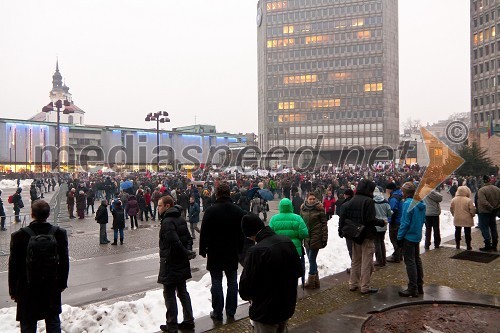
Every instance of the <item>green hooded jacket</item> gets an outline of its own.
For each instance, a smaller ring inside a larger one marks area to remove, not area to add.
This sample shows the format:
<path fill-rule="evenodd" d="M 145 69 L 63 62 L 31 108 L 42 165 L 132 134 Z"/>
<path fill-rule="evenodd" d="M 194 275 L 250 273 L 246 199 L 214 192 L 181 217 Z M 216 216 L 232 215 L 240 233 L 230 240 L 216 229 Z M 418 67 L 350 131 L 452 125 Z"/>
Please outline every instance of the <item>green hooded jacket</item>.
<path fill-rule="evenodd" d="M 303 255 L 302 246 L 302 241 L 309 236 L 307 227 L 301 216 L 293 213 L 293 208 L 292 203 L 289 199 L 285 198 L 279 202 L 279 214 L 273 216 L 269 223 L 269 227 L 274 230 L 276 234 L 286 236 L 291 239 L 295 246 L 300 257 Z"/>

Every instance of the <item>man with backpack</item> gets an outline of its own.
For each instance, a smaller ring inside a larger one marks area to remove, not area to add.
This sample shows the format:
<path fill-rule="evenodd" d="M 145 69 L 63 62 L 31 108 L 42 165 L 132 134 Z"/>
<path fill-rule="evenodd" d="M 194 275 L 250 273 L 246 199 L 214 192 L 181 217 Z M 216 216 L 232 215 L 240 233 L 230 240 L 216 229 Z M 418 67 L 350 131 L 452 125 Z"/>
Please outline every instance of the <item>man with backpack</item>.
<path fill-rule="evenodd" d="M 10 296 L 17 304 L 16 320 L 20 322 L 21 332 L 36 333 L 38 320 L 45 320 L 47 333 L 61 332 L 59 315 L 61 311 L 61 292 L 66 289 L 69 271 L 68 238 L 65 230 L 47 222 L 50 212 L 50 205 L 45 200 L 37 200 L 32 204 L 31 211 L 33 220 L 28 227 L 22 228 L 11 235 L 8 279 Z"/>

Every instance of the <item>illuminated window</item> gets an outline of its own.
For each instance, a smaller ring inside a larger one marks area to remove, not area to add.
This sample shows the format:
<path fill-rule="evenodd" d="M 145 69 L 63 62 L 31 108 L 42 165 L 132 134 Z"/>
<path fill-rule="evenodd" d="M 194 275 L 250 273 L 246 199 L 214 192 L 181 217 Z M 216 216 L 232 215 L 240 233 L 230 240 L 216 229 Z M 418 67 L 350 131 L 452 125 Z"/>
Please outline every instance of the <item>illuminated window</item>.
<path fill-rule="evenodd" d="M 293 34 L 294 32 L 294 26 L 283 26 L 283 34 Z"/>
<path fill-rule="evenodd" d="M 479 42 L 482 43 L 484 39 L 484 35 L 483 32 L 480 32 L 479 35 Z"/>
<path fill-rule="evenodd" d="M 364 85 L 364 91 L 366 92 L 370 92 L 383 91 L 383 84 L 381 83 L 369 83 Z"/>
<path fill-rule="evenodd" d="M 357 34 L 357 38 L 360 39 L 369 39 L 371 36 L 371 32 L 369 31 L 359 31 Z"/>
<path fill-rule="evenodd" d="M 352 19 L 352 23 L 350 24 L 354 27 L 359 26 L 364 26 L 364 19 L 360 18 L 362 19 Z"/>
<path fill-rule="evenodd" d="M 478 37 L 477 33 L 475 34 L 474 35 L 474 44 L 477 45 L 478 43 Z"/>
<path fill-rule="evenodd" d="M 271 48 L 284 47 L 288 46 L 295 45 L 295 40 L 294 38 L 291 38 L 287 39 L 269 40 L 267 42 L 267 48 Z"/>
<path fill-rule="evenodd" d="M 308 75 L 288 76 L 284 77 L 284 84 L 295 84 L 312 83 L 317 82 L 317 75 L 315 74 L 310 74 Z"/>
<path fill-rule="evenodd" d="M 296 122 L 305 121 L 306 119 L 305 115 L 301 114 L 291 114 L 289 115 L 282 115 L 278 116 L 278 122 Z"/>
<path fill-rule="evenodd" d="M 326 108 L 331 107 L 329 108 L 335 107 L 339 107 L 341 104 L 341 100 L 339 99 L 332 99 L 330 100 L 315 100 L 308 103 L 308 106 L 312 108 Z"/>
<path fill-rule="evenodd" d="M 310 36 L 305 38 L 305 42 L 306 44 L 310 44 L 326 42 L 328 41 L 328 35 L 321 35 L 319 36 Z"/>
<path fill-rule="evenodd" d="M 286 9 L 288 6 L 288 2 L 286 1 L 276 1 L 274 2 L 269 2 L 266 7 L 268 12 L 269 11 L 270 11 L 282 9 Z"/>
<path fill-rule="evenodd" d="M 278 109 L 280 110 L 284 110 L 295 109 L 295 102 L 291 101 L 293 102 L 282 102 L 278 103 Z"/>
<path fill-rule="evenodd" d="M 493 27 L 491 29 L 491 36 L 492 38 L 496 36 L 496 29 L 497 28 Z"/>

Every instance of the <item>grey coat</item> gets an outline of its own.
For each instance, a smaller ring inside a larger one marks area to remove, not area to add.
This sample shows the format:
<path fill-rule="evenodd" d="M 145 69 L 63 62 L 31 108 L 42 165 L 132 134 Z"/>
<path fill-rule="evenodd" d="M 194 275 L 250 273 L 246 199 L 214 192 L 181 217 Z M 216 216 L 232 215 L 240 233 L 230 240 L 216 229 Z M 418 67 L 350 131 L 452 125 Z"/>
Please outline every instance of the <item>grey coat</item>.
<path fill-rule="evenodd" d="M 441 213 L 440 203 L 443 199 L 442 195 L 434 190 L 433 190 L 424 198 L 424 202 L 426 206 L 426 216 L 439 216 Z"/>

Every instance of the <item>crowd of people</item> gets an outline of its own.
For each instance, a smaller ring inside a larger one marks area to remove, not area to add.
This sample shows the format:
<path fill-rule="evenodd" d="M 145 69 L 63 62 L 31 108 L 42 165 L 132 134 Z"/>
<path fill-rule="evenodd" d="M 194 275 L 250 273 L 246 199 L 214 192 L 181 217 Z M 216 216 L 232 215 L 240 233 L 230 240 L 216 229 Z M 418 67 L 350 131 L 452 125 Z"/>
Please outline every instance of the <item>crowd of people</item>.
<path fill-rule="evenodd" d="M 494 176 L 474 177 L 451 177 L 420 201 L 413 199 L 426 168 L 413 167 L 398 171 L 385 169 L 374 171 L 367 168 L 358 167 L 336 173 L 300 172 L 268 176 L 199 173 L 190 179 L 183 173 L 153 174 L 130 174 L 126 176 L 88 175 L 60 178 L 68 183 L 67 204 L 70 218 L 84 219 L 90 208 L 94 214 L 94 201 L 100 201 L 94 217 L 100 225 L 100 244 L 123 245 L 126 220 L 130 220 L 130 229 L 139 228 L 139 222 L 160 221 L 160 269 L 157 282 L 163 285 L 166 309 L 166 324 L 159 327 L 166 332 L 175 332 L 179 329 L 194 329 L 194 321 L 190 297 L 185 283 L 191 277 L 190 262 L 197 254 L 192 250 L 194 240 L 199 237 L 199 255 L 207 259 L 207 269 L 211 276 L 212 311 L 209 316 L 216 322 L 222 322 L 225 313 L 228 322 L 235 319 L 238 292 L 243 299 L 251 301 L 250 316 L 256 332 L 283 332 L 295 308 L 298 279 L 302 278 L 303 288 L 314 289 L 320 288 L 320 278 L 316 261 L 320 250 L 326 247 L 328 240 L 328 222 L 334 214 L 339 215 L 338 235 L 345 240 L 351 260 L 349 290 L 369 294 L 379 292 L 370 283 L 375 267 L 404 261 L 408 279 L 408 287 L 398 293 L 402 297 L 418 297 L 423 294 L 423 270 L 419 247 L 423 236 L 425 249 L 429 249 L 433 240 L 435 249 L 441 246 L 439 222 L 443 189 L 452 195 L 451 212 L 454 216 L 456 248 L 460 248 L 461 234 L 464 229 L 467 250 L 471 250 L 471 228 L 474 224 L 473 218 L 478 212 L 480 229 L 485 245 L 480 251 L 497 251 L 498 239 L 496 220 L 500 210 L 500 191 L 498 179 Z M 268 199 L 262 191 L 269 191 L 279 202 L 279 212 L 267 221 L 269 208 Z M 34 181 L 32 201 L 40 201 L 44 181 Z M 112 244 L 107 236 L 108 208 L 112 215 L 114 235 Z M 386 255 L 384 238 L 387 231 L 394 250 L 390 257 Z M 178 324 L 176 294 L 182 303 L 184 320 Z M 244 266 L 239 285 L 237 279 L 238 263 Z M 227 294 L 224 298 L 222 283 L 224 275 L 227 281 Z M 306 282 L 305 257 L 310 265 Z"/>

